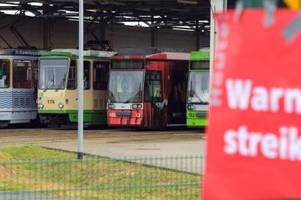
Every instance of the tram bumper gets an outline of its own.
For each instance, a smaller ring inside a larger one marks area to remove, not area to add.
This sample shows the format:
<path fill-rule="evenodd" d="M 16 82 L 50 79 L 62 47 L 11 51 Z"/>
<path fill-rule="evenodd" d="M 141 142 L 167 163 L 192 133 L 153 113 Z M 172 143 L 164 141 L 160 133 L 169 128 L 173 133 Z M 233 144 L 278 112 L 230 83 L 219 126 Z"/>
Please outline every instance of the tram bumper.
<path fill-rule="evenodd" d="M 207 112 L 205 111 L 187 111 L 187 126 L 190 127 L 203 127 L 207 126 Z"/>
<path fill-rule="evenodd" d="M 4 128 L 8 126 L 12 118 L 11 112 L 0 112 L 0 128 Z"/>
<path fill-rule="evenodd" d="M 114 126 L 133 127 L 141 127 L 142 125 L 143 114 L 143 110 L 142 109 L 138 110 L 120 110 L 108 109 L 108 115 L 107 113 L 108 121 L 108 125 L 110 126 Z"/>

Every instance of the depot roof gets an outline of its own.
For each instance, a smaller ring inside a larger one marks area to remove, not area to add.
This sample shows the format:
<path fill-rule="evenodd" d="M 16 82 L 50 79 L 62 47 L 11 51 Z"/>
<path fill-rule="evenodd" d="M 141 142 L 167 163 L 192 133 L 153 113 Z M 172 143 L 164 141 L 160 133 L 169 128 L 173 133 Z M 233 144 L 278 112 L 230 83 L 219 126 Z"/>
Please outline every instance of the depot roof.
<path fill-rule="evenodd" d="M 194 29 L 198 28 L 202 30 L 209 30 L 210 12 L 210 0 L 85 0 L 85 20 L 99 22 L 97 23 L 115 24 L 127 22 L 136 22 L 142 23 L 143 26 L 154 27 L 180 28 L 185 29 Z M 78 0 L 24 0 L 20 1 L 12 0 L 8 0 L 4 3 L 0 3 L 0 11 L 3 13 L 14 12 L 19 15 L 29 15 L 35 17 L 47 17 L 66 18 L 70 20 L 77 20 L 78 12 Z"/>

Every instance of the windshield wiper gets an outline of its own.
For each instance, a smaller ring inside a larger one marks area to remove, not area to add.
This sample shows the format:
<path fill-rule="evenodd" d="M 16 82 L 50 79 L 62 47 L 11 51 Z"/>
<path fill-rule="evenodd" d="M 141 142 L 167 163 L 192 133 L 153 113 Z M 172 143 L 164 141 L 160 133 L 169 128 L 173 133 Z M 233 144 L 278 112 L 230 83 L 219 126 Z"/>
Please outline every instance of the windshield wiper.
<path fill-rule="evenodd" d="M 138 91 L 136 94 L 131 97 L 126 101 L 123 103 L 131 103 L 135 102 L 139 99 L 142 99 L 140 98 L 141 96 L 141 91 Z"/>
<path fill-rule="evenodd" d="M 132 97 L 127 100 L 122 103 L 132 103 L 132 101 L 133 97 Z"/>
<path fill-rule="evenodd" d="M 58 87 L 55 88 L 56 93 L 59 89 L 60 89 L 64 87 L 65 86 L 61 87 L 60 86 L 61 84 L 62 86 L 65 82 L 66 78 L 64 75 L 64 77 L 58 85 L 57 84 Z"/>
<path fill-rule="evenodd" d="M 52 82 L 48 82 L 47 86 L 42 90 L 45 92 L 49 89 L 51 85 L 49 84 Z"/>
<path fill-rule="evenodd" d="M 199 102 L 188 102 L 192 104 L 197 104 L 206 105 L 209 103 L 203 100 L 202 99 L 196 92 L 192 91 L 189 92 L 193 92 L 192 96 L 191 94 L 189 98 L 194 98 L 194 97 L 198 99 Z"/>
<path fill-rule="evenodd" d="M 52 80 L 48 82 L 46 87 L 45 87 L 43 91 L 45 92 L 49 89 L 51 85 L 54 85 L 54 76 L 53 74 Z"/>

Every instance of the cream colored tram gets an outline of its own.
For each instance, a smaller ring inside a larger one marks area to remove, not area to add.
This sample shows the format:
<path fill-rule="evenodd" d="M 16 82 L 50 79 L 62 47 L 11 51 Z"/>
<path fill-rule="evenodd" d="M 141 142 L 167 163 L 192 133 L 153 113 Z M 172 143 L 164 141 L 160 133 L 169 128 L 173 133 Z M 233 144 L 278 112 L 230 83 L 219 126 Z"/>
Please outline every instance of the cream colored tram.
<path fill-rule="evenodd" d="M 40 119 L 43 124 L 56 126 L 63 125 L 73 124 L 77 122 L 77 79 L 78 57 L 78 51 L 71 49 L 62 49 L 60 50 L 53 50 L 42 55 L 40 59 L 40 70 L 38 96 L 38 111 Z M 113 52 L 88 50 L 84 52 L 84 125 L 101 125 L 106 124 L 106 106 L 109 71 L 110 59 L 115 53 Z"/>

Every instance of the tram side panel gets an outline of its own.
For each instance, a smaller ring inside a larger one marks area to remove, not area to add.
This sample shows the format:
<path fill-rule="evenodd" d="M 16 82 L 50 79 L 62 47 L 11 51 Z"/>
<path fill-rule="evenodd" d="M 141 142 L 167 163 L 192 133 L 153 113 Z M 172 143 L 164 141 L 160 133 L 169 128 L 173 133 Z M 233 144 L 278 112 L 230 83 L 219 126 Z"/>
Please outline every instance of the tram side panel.
<path fill-rule="evenodd" d="M 84 93 L 84 123 L 88 125 L 102 125 L 106 124 L 106 102 L 108 79 L 109 61 L 102 61 L 91 60 L 88 68 L 87 64 L 85 68 Z M 65 109 L 68 110 L 68 118 L 71 123 L 77 123 L 78 119 L 77 117 L 78 115 L 77 94 L 77 90 L 66 90 L 66 97 L 71 100 Z M 85 63 L 89 63 L 86 60 Z"/>
<path fill-rule="evenodd" d="M 37 116 L 37 107 L 34 99 L 35 93 L 34 89 L 13 89 L 12 92 L 12 108 L 11 119 L 10 123 L 14 124 L 15 123 L 28 123 L 32 120 L 35 120 Z"/>

